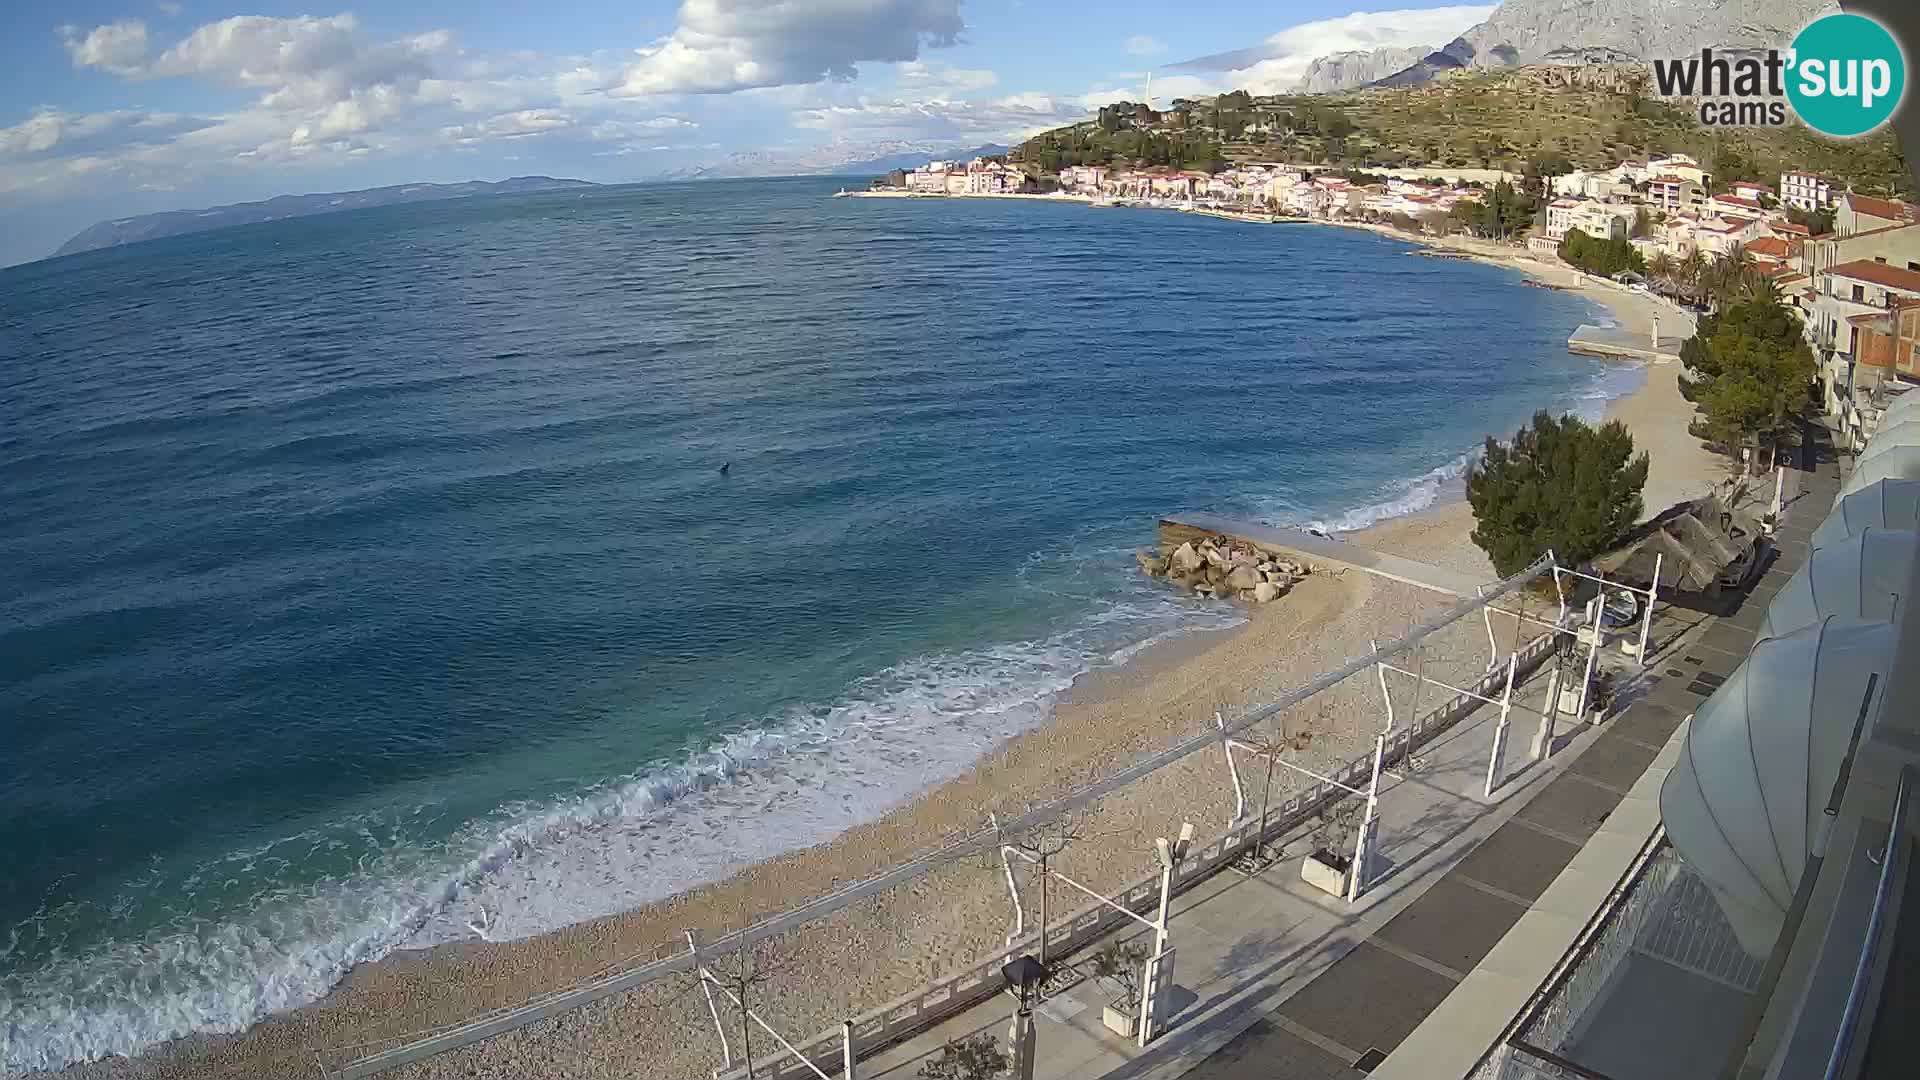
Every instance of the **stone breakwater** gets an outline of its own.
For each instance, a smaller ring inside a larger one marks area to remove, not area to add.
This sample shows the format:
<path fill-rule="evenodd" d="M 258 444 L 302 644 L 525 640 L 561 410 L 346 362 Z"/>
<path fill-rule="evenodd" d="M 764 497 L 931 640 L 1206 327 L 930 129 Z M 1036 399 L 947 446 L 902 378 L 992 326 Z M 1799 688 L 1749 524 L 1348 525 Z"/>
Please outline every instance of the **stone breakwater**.
<path fill-rule="evenodd" d="M 1305 563 L 1275 556 L 1246 541 L 1218 534 L 1180 541 L 1175 547 L 1170 537 L 1157 549 L 1140 549 L 1136 558 L 1148 575 L 1167 580 L 1175 586 L 1205 598 L 1232 598 L 1251 603 L 1266 603 L 1284 596 L 1300 579 L 1312 572 Z"/>

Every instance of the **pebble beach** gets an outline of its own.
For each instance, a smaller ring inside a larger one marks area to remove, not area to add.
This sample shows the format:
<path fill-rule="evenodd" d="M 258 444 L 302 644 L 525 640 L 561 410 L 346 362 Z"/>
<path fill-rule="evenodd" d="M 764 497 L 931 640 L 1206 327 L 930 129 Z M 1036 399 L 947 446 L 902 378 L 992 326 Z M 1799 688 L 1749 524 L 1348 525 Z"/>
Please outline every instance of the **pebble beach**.
<path fill-rule="evenodd" d="M 311 1076 L 317 1058 L 335 1066 L 355 1051 L 525 1001 L 613 968 L 683 947 L 686 931 L 710 939 L 887 868 L 986 823 L 989 813 L 1014 814 L 1212 725 L 1212 717 L 1267 700 L 1345 662 L 1451 603 L 1451 598 L 1351 572 L 1310 574 L 1279 601 L 1252 607 L 1235 629 L 1190 634 L 1141 650 L 1122 665 L 1087 673 L 1055 701 L 1051 721 L 1003 744 L 968 772 L 827 843 L 788 853 L 720 881 L 626 913 L 513 942 L 457 944 L 399 953 L 355 969 L 325 1000 L 269 1018 L 241 1034 L 196 1036 L 160 1046 L 136 1059 L 112 1058 L 48 1074 L 74 1078 Z M 780 937 L 754 959 L 767 973 L 754 987 L 756 1009 L 785 1032 L 806 1036 L 969 964 L 999 947 L 1009 926 L 1008 899 L 997 860 L 964 860 Z M 666 981 L 389 1074 L 402 1077 L 627 1077 L 692 1078 L 710 1075 L 720 1061 L 703 997 L 686 980 Z M 1190 819 L 1203 838 L 1226 826 L 1232 799 L 1217 757 L 1201 754 L 1164 769 L 1102 800 L 1056 866 L 1096 887 L 1117 886 L 1151 866 L 1153 840 Z M 1607 409 L 1653 457 L 1644 503 L 1649 516 L 1677 500 L 1704 494 L 1726 470 L 1685 432 L 1692 408 L 1679 396 L 1677 364 L 1647 367 L 1644 386 Z M 1365 546 L 1493 579 L 1492 567 L 1471 541 L 1472 513 L 1458 500 L 1342 537 Z M 1349 680 L 1276 725 L 1276 734 L 1306 737 L 1308 758 L 1328 766 L 1363 752 L 1378 714 L 1371 680 Z M 1623 329 L 1643 333 L 1657 315 L 1664 333 L 1686 332 L 1678 308 L 1493 245 L 1445 240 L 1444 246 L 1505 265 L 1604 305 Z M 1434 646 L 1435 674 L 1477 676 L 1485 637 L 1477 621 L 1441 633 Z"/>

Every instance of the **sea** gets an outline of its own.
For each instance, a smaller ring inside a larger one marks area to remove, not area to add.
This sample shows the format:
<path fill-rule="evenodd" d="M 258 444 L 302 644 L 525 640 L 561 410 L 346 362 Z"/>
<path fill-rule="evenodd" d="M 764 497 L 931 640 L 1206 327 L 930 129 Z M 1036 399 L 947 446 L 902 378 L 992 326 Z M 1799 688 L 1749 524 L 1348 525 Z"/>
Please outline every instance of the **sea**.
<path fill-rule="evenodd" d="M 1564 341 L 1595 309 L 1496 266 L 1423 256 L 1408 242 L 1352 229 L 1014 200 L 830 199 L 840 180 L 786 179 L 621 187 L 369 209 L 165 239 L 0 270 L 0 954 L 0 1072 L 52 1068 L 197 1032 L 231 1032 L 324 995 L 354 965 L 437 942 L 514 939 L 647 903 L 874 818 L 1039 722 L 1075 677 L 1167 637 L 1239 622 L 1235 607 L 1179 597 L 1141 577 L 1132 557 L 1162 513 L 1196 509 L 1344 531 L 1455 497 L 1474 448 L 1546 407 L 1595 415 L 1641 373 L 1569 356 Z"/>

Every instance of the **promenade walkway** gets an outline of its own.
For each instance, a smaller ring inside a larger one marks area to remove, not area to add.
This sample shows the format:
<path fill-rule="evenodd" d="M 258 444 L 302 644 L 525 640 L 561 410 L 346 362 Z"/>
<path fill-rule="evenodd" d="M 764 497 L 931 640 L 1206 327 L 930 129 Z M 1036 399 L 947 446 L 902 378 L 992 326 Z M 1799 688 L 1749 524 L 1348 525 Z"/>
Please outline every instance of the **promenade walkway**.
<path fill-rule="evenodd" d="M 1477 587 L 1488 583 L 1461 572 L 1371 550 L 1352 543 L 1294 528 L 1258 525 L 1209 513 L 1198 512 L 1161 518 L 1162 524 L 1239 537 L 1270 549 L 1295 554 L 1314 564 L 1348 567 L 1410 585 L 1463 598 L 1474 596 Z"/>
<path fill-rule="evenodd" d="M 1583 726 L 1557 739 L 1555 752 L 1543 762 L 1525 763 L 1525 749 L 1544 697 L 1544 673 L 1527 684 L 1509 748 L 1510 777 L 1490 800 L 1480 795 L 1493 729 L 1491 710 L 1481 709 L 1424 752 L 1422 767 L 1383 785 L 1381 843 L 1390 868 L 1372 891 L 1350 906 L 1306 886 L 1297 877 L 1302 844 L 1290 837 L 1287 857 L 1255 876 L 1223 873 L 1176 899 L 1171 927 L 1178 958 L 1174 1027 L 1143 1052 L 1103 1029 L 1104 991 L 1088 981 L 1049 1001 L 1039 1009 L 1036 1076 L 1049 1080 L 1172 1080 L 1189 1074 L 1209 1080 L 1281 1080 L 1436 1075 L 1420 1061 L 1388 1061 L 1545 893 L 1666 746 L 1683 720 L 1741 663 L 1772 598 L 1807 557 L 1807 538 L 1826 514 L 1841 481 L 1824 433 L 1791 485 L 1775 555 L 1738 610 L 1720 619 L 1668 608 L 1653 667 L 1626 690 L 1633 704 L 1599 727 Z M 861 1076 L 907 1080 L 949 1038 L 1006 1030 L 1010 1003 L 997 999 L 863 1062 Z M 1293 530 L 1262 530 L 1277 534 L 1277 546 L 1442 591 L 1459 591 L 1443 571 Z M 1177 523 L 1267 542 L 1243 524 L 1207 515 L 1182 515 Z"/>
<path fill-rule="evenodd" d="M 1735 612 L 1724 618 L 1708 618 L 1655 660 L 1653 680 L 1642 696 L 1592 738 L 1562 775 L 1546 785 L 1382 929 L 1301 991 L 1278 1001 L 1203 1059 L 1173 1051 L 1167 1064 L 1150 1072 L 1158 1080 L 1189 1074 L 1213 1080 L 1359 1077 L 1376 1072 L 1383 1077 L 1460 1076 L 1489 1042 L 1483 1033 L 1463 1033 L 1459 1017 L 1473 1012 L 1471 1000 L 1427 1029 L 1420 1025 L 1537 901 L 1658 755 L 1681 722 L 1742 662 L 1774 596 L 1808 557 L 1808 537 L 1828 513 L 1840 485 L 1840 470 L 1822 430 L 1806 449 L 1769 564 Z M 1419 1048 L 1400 1058 L 1390 1056 L 1417 1029 Z M 1493 1038 L 1513 1011 L 1494 1016 Z M 1115 1076 L 1148 1075 L 1149 1070 L 1135 1069 Z M 1443 1061 L 1450 1040 L 1457 1057 Z"/>

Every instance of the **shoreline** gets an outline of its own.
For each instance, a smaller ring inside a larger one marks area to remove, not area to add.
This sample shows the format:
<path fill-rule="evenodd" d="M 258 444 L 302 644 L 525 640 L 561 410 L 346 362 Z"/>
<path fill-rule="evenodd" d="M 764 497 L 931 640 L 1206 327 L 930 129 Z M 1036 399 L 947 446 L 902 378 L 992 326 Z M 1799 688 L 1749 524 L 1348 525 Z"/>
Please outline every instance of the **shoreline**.
<path fill-rule="evenodd" d="M 1002 743 L 961 774 L 826 842 L 788 852 L 722 879 L 639 908 L 508 943 L 460 943 L 394 951 L 379 961 L 355 965 L 321 1001 L 268 1017 L 241 1034 L 191 1036 L 155 1046 L 140 1057 L 69 1067 L 60 1076 L 272 1076 L 312 1069 L 312 1047 L 339 1046 L 455 1022 L 579 980 L 606 967 L 674 945 L 682 928 L 712 937 L 911 857 L 960 830 L 978 827 L 985 808 L 1044 798 L 1143 755 L 1209 722 L 1211 713 L 1302 682 L 1364 650 L 1367 638 L 1397 634 L 1414 616 L 1441 605 L 1428 594 L 1351 575 L 1314 574 L 1280 602 L 1249 610 L 1246 623 L 1224 630 L 1194 629 L 1137 649 L 1125 661 L 1085 671 L 1055 697 L 1047 721 Z M 995 866 L 957 865 L 782 938 L 800 975 L 764 987 L 769 1017 L 791 1036 L 809 1035 L 836 1018 L 865 1010 L 992 950 L 1005 930 L 1008 903 Z M 704 1006 L 645 989 L 595 1006 L 590 1015 L 547 1022 L 393 1073 L 408 1077 L 549 1074 L 614 1075 L 620 1061 L 655 1060 L 661 1075 L 692 1076 L 718 1063 Z M 1074 847 L 1069 872 L 1094 883 L 1123 880 L 1139 870 L 1140 838 L 1163 830 L 1175 807 L 1193 814 L 1204 835 L 1223 824 L 1229 806 L 1213 762 L 1188 761 L 1163 770 L 1102 801 L 1102 841 Z M 1677 395 L 1677 365 L 1653 365 L 1639 390 L 1608 402 L 1607 417 L 1626 421 L 1640 447 L 1656 453 L 1645 500 L 1649 516 L 1668 504 L 1667 492 L 1700 493 L 1711 484 L 1714 459 L 1684 434 L 1691 408 Z M 1473 523 L 1463 498 L 1449 500 L 1342 535 L 1345 539 L 1492 577 L 1491 566 L 1466 537 Z M 1363 228 L 1424 246 L 1447 247 L 1548 280 L 1557 269 L 1512 251 L 1483 251 L 1359 223 L 1313 222 Z M 1596 286 L 1569 269 L 1560 276 L 1628 328 L 1649 315 L 1626 290 Z M 838 976 L 829 990 L 816 977 L 825 970 Z M 884 963 L 867 960 L 875 948 L 888 952 Z M 1327 760 L 1341 757 L 1337 731 Z"/>

